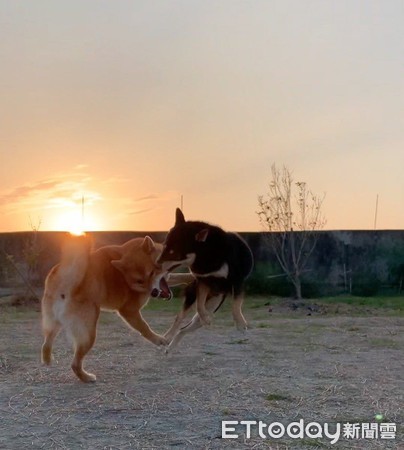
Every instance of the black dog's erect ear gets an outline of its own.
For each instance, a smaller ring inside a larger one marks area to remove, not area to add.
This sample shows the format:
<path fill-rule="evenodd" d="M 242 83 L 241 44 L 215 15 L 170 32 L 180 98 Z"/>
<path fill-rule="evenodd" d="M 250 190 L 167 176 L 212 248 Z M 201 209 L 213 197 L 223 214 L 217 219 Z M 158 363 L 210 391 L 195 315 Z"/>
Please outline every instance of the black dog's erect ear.
<path fill-rule="evenodd" d="M 210 231 L 206 228 L 198 232 L 195 236 L 196 241 L 199 242 L 205 242 L 208 236 L 209 232 Z"/>
<path fill-rule="evenodd" d="M 175 226 L 181 225 L 181 224 L 185 223 L 185 218 L 180 208 L 177 208 L 176 211 L 176 217 Z"/>

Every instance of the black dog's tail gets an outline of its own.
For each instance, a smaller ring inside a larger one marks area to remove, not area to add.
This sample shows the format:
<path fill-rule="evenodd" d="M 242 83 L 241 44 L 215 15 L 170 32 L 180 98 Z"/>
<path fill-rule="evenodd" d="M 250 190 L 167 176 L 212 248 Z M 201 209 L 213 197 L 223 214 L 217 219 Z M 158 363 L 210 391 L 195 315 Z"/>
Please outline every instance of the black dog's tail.
<path fill-rule="evenodd" d="M 213 313 L 216 313 L 220 308 L 223 304 L 226 298 L 226 294 L 222 294 L 222 298 L 221 301 L 214 311 Z"/>

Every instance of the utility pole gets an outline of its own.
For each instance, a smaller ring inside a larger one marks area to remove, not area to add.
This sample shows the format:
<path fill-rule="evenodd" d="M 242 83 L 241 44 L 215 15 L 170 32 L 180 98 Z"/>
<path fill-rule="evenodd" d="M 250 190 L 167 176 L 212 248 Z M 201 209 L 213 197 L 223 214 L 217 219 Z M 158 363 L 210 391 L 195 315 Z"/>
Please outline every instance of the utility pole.
<path fill-rule="evenodd" d="M 84 229 L 84 196 L 82 196 L 82 208 L 81 223 L 82 221 L 81 227 L 83 231 Z"/>
<path fill-rule="evenodd" d="M 374 228 L 376 231 L 377 220 L 378 208 L 378 204 L 379 194 L 377 194 L 376 199 L 375 213 L 374 220 Z"/>

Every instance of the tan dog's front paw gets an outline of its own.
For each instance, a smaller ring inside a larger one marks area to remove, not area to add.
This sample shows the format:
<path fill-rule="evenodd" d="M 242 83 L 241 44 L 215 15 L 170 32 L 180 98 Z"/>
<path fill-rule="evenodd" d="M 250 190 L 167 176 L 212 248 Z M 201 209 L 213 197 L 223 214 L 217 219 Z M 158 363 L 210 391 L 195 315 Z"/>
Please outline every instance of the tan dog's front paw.
<path fill-rule="evenodd" d="M 164 337 L 168 343 L 169 344 L 172 340 L 174 336 L 174 333 L 172 332 L 166 332 L 164 335 Z"/>
<path fill-rule="evenodd" d="M 163 336 L 156 334 L 150 338 L 150 341 L 154 344 L 158 346 L 167 346 L 169 343 L 169 341 Z"/>
<path fill-rule="evenodd" d="M 201 321 L 203 325 L 210 325 L 211 323 L 211 318 L 209 314 L 210 313 L 205 312 L 203 314 L 199 313 L 199 316 Z"/>

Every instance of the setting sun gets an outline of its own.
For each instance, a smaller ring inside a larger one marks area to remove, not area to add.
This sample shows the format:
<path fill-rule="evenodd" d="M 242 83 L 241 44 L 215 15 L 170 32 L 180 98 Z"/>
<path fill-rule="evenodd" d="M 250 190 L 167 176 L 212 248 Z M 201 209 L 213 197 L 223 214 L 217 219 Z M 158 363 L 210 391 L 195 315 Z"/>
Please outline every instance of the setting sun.
<path fill-rule="evenodd" d="M 58 214 L 55 218 L 53 222 L 52 229 L 60 231 L 66 231 L 76 235 L 84 234 L 85 231 L 94 231 L 102 229 L 102 226 L 99 221 L 94 215 L 88 214 L 83 215 L 79 210 L 75 210 L 71 210 L 65 211 Z"/>

